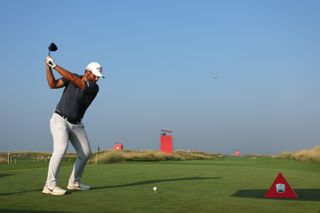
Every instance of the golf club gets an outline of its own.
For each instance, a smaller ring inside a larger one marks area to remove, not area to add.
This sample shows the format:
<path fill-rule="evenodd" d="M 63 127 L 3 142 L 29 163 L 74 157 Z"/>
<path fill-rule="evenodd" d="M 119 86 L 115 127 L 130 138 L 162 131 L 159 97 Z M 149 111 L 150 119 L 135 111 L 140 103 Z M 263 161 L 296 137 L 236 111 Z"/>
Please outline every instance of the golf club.
<path fill-rule="evenodd" d="M 51 50 L 52 52 L 57 51 L 58 47 L 56 46 L 54 42 L 53 42 L 49 45 L 48 49 L 49 51 L 48 53 L 49 57 L 50 55 Z"/>

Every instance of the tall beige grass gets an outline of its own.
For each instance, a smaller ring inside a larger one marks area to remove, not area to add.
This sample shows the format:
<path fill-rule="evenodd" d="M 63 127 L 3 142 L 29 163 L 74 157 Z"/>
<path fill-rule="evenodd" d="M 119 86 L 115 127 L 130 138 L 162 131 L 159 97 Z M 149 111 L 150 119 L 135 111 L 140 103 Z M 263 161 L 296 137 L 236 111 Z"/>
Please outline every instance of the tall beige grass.
<path fill-rule="evenodd" d="M 320 162 L 320 146 L 317 146 L 311 149 L 307 149 L 294 152 L 284 152 L 280 153 L 279 157 L 282 158 L 288 159 L 292 159 L 307 162 Z"/>
<path fill-rule="evenodd" d="M 127 150 L 121 151 L 106 150 L 93 154 L 89 161 L 89 163 L 101 164 L 106 163 L 111 163 L 127 161 L 148 161 L 146 162 L 173 160 L 177 161 L 188 160 L 213 159 L 217 159 L 223 157 L 222 155 L 218 154 L 196 151 L 191 151 L 177 150 L 170 154 L 163 153 L 159 151 L 149 150 L 141 151 Z M 11 152 L 10 156 L 11 160 L 16 159 L 32 159 L 35 161 L 47 161 L 51 158 L 51 153 L 39 152 L 20 151 Z M 66 153 L 64 159 L 69 161 L 73 161 L 77 158 L 75 153 Z M 7 163 L 7 153 L 2 152 L 0 155 L 0 164 Z"/>
<path fill-rule="evenodd" d="M 89 161 L 89 163 L 110 163 L 121 162 L 125 160 L 123 153 L 124 152 L 103 152 L 103 151 L 94 154 Z"/>
<path fill-rule="evenodd" d="M 0 156 L 0 164 L 4 164 L 7 163 L 7 157 L 3 156 Z"/>
<path fill-rule="evenodd" d="M 181 150 L 175 151 L 171 154 L 168 154 L 157 151 L 150 150 L 142 151 L 134 151 L 130 150 L 120 151 L 106 150 L 101 152 L 95 153 L 90 160 L 89 163 L 111 163 L 127 161 L 148 161 L 150 162 L 155 161 L 159 161 L 174 160 L 178 161 L 185 160 L 208 159 L 215 159 L 220 158 L 223 156 L 216 154 L 201 152 L 189 152 Z"/>
<path fill-rule="evenodd" d="M 35 161 L 46 161 L 46 162 L 50 159 L 51 155 L 51 153 L 44 152 L 40 152 L 22 151 L 13 151 L 11 152 L 10 153 L 10 158 L 11 160 L 18 159 L 31 159 Z M 6 152 L 0 152 L 0 164 L 2 164 L 7 163 L 8 159 L 8 153 Z M 64 157 L 64 160 L 73 161 L 76 159 L 76 154 L 74 153 L 66 153 Z"/>

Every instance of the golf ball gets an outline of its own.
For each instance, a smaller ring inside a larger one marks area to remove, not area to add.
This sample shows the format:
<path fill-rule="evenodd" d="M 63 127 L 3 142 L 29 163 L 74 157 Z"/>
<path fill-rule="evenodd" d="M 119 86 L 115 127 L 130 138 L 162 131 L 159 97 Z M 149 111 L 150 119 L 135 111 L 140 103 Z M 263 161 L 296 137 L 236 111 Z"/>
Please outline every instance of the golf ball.
<path fill-rule="evenodd" d="M 157 191 L 157 187 L 155 185 L 153 188 L 154 193 L 155 192 Z"/>

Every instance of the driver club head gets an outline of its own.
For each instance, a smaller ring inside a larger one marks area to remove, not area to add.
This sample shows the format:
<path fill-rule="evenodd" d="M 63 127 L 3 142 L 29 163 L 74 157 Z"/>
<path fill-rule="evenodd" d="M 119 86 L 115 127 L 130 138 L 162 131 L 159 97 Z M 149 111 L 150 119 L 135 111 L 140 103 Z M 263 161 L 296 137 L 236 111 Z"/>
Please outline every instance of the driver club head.
<path fill-rule="evenodd" d="M 49 57 L 50 55 L 51 50 L 52 52 L 57 51 L 58 47 L 56 46 L 54 42 L 52 42 L 49 46 L 48 48 L 49 52 Z"/>

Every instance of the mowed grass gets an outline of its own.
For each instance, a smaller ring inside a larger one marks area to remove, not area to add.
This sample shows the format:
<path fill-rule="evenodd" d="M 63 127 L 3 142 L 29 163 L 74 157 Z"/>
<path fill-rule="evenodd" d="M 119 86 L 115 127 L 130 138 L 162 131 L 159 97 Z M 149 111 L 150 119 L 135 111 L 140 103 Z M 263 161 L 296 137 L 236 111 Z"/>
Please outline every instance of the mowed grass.
<path fill-rule="evenodd" d="M 87 166 L 82 181 L 94 187 L 91 191 L 73 192 L 64 196 L 51 196 L 42 194 L 41 191 L 47 174 L 47 162 L 18 161 L 16 165 L 0 165 L 0 212 L 131 212 L 229 212 L 235 213 L 240 212 L 274 212 L 307 213 L 311 212 L 320 213 L 320 165 L 316 163 L 304 163 L 291 160 L 268 158 L 238 158 L 228 157 L 223 159 L 213 160 L 170 161 L 152 162 L 130 162 Z M 264 195 L 280 170 L 299 197 L 299 200 L 279 199 L 265 199 Z M 59 185 L 65 188 L 72 168 L 72 163 L 64 162 L 60 172 Z M 155 185 L 159 188 L 156 193 L 151 190 Z"/>

